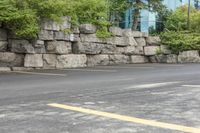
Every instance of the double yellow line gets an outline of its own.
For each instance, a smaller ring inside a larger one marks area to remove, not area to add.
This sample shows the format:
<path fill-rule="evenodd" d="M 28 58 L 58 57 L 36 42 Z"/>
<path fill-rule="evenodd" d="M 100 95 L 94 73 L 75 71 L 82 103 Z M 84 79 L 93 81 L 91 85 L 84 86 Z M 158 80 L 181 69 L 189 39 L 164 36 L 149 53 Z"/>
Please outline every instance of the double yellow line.
<path fill-rule="evenodd" d="M 110 118 L 123 121 L 129 122 L 151 126 L 155 127 L 168 129 L 191 133 L 200 133 L 200 129 L 191 127 L 184 126 L 180 125 L 172 124 L 150 120 L 144 119 L 133 117 L 122 115 L 111 113 L 99 111 L 95 110 L 87 109 L 79 107 L 72 106 L 60 104 L 54 103 L 50 103 L 52 104 L 48 104 L 48 106 L 64 109 L 73 111 L 78 112 L 94 115 Z"/>

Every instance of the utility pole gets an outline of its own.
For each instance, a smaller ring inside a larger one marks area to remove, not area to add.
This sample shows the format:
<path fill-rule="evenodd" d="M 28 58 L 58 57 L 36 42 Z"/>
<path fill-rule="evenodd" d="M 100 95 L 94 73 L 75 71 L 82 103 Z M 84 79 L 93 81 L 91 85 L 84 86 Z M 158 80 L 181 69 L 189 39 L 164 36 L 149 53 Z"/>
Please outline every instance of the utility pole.
<path fill-rule="evenodd" d="M 188 18 L 187 23 L 188 31 L 190 28 L 190 16 L 191 4 L 191 0 L 188 0 Z"/>

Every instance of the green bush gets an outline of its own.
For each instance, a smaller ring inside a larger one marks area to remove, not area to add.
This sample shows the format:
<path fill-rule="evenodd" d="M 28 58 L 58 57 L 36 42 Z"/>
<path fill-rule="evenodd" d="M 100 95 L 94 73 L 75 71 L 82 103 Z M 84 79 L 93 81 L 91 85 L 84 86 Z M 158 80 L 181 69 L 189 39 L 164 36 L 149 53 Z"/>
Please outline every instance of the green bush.
<path fill-rule="evenodd" d="M 110 36 L 108 32 L 107 27 L 110 25 L 108 21 L 108 14 L 109 8 L 107 0 L 1 0 L 0 3 L 0 21 L 3 22 L 6 27 L 13 32 L 18 36 L 23 37 L 36 37 L 37 34 L 39 30 L 40 22 L 43 18 L 46 18 L 55 20 L 59 21 L 60 16 L 71 16 L 72 18 L 72 24 L 75 25 L 86 23 L 91 23 L 97 25 L 99 33 L 101 33 L 100 36 L 107 37 L 105 36 Z"/>
<path fill-rule="evenodd" d="M 178 54 L 180 52 L 190 50 L 200 50 L 200 34 L 198 33 L 187 32 L 181 31 L 179 32 L 171 31 L 169 32 L 165 32 L 160 35 L 162 42 L 162 44 L 167 45 L 168 45 L 169 49 L 171 49 L 174 54 Z"/>

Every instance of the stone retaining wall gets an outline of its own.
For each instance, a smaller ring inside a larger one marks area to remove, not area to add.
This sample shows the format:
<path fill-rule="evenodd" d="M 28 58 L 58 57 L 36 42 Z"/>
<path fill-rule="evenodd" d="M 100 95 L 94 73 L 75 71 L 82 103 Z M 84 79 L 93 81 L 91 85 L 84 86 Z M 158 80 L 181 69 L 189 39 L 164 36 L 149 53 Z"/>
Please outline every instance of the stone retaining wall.
<path fill-rule="evenodd" d="M 160 44 L 160 40 L 159 37 L 151 37 L 147 34 L 136 31 L 132 31 L 129 29 L 122 30 L 122 29 L 115 27 L 111 27 L 110 31 L 113 35 L 111 38 L 101 39 L 96 36 L 96 27 L 90 24 L 84 24 L 77 28 L 72 28 L 70 22 L 70 17 L 63 17 L 63 23 L 59 24 L 53 21 L 44 20 L 41 25 L 41 30 L 36 40 L 30 40 L 18 38 L 12 34 L 9 34 L 0 24 L 0 66 L 3 70 L 6 67 L 10 67 L 14 70 L 21 70 L 34 68 L 39 69 L 53 69 L 72 68 L 102 65 L 128 64 L 131 63 L 183 63 L 200 62 L 199 51 L 187 51 L 183 52 L 178 55 L 171 54 L 171 50 L 168 50 L 166 46 Z"/>

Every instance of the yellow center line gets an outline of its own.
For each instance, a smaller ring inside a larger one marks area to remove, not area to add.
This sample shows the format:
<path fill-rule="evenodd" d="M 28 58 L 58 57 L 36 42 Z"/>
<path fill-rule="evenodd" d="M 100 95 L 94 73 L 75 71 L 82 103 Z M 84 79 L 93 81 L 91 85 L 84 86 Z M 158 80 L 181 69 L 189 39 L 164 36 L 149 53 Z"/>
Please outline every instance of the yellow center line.
<path fill-rule="evenodd" d="M 64 109 L 79 112 L 89 114 L 100 116 L 101 116 L 105 117 L 119 120 L 124 121 L 135 123 L 151 126 L 155 127 L 168 129 L 191 133 L 200 133 L 200 129 L 192 127 L 190 127 L 179 125 L 167 123 L 155 121 L 156 120 L 150 120 L 144 119 L 133 117 L 122 115 L 111 113 L 105 112 L 89 109 L 78 107 L 66 105 L 54 103 L 50 103 L 52 104 L 48 104 L 48 106 Z"/>

